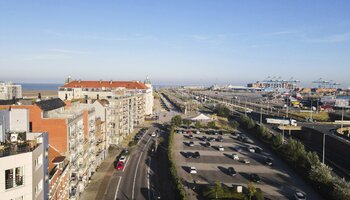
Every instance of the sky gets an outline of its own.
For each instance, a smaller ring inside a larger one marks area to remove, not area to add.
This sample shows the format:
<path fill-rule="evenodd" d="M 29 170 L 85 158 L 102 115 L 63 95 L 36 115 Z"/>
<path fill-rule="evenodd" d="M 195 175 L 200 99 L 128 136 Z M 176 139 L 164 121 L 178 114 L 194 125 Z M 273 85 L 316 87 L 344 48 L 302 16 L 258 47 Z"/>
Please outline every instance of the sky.
<path fill-rule="evenodd" d="M 302 85 L 310 85 L 319 78 L 337 81 L 344 87 L 350 87 L 350 1 L 296 0 L 179 0 L 106 0 L 102 1 L 76 0 L 36 0 L 0 0 L 0 80 L 31 83 L 63 83 L 69 74 L 73 79 L 92 80 L 144 80 L 148 74 L 154 84 L 223 84 L 244 85 L 249 82 L 261 81 L 269 77 L 280 76 L 284 79 L 294 78 L 300 80 Z"/>

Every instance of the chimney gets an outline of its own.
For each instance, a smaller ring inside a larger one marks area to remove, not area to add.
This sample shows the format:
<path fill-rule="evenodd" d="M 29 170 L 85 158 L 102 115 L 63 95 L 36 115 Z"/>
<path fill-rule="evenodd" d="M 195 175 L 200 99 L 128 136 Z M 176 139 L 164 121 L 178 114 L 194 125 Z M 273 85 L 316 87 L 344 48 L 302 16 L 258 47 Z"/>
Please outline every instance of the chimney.
<path fill-rule="evenodd" d="M 111 86 L 113 82 L 111 79 L 110 82 Z"/>
<path fill-rule="evenodd" d="M 41 93 L 38 93 L 38 99 L 40 99 L 41 101 L 42 96 L 41 98 Z"/>

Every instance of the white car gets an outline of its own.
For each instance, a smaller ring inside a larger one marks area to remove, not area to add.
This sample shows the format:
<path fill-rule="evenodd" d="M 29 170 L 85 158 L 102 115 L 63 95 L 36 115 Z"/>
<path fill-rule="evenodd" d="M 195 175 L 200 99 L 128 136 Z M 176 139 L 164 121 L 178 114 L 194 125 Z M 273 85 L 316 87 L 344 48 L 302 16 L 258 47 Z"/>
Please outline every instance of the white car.
<path fill-rule="evenodd" d="M 194 147 L 194 142 L 190 141 L 192 142 L 189 142 L 189 146 L 192 147 Z"/>
<path fill-rule="evenodd" d="M 295 200 L 306 200 L 306 194 L 304 192 L 300 191 L 296 191 L 294 195 Z"/>
<path fill-rule="evenodd" d="M 224 147 L 221 145 L 219 145 L 218 148 L 219 151 L 224 151 Z"/>
<path fill-rule="evenodd" d="M 239 160 L 239 158 L 238 154 L 234 154 L 236 153 L 232 154 L 233 161 L 234 160 Z"/>
<path fill-rule="evenodd" d="M 197 129 L 196 134 L 200 134 L 200 131 L 198 130 Z"/>
<path fill-rule="evenodd" d="M 156 136 L 156 132 L 152 132 L 151 136 L 154 137 Z"/>
<path fill-rule="evenodd" d="M 245 159 L 244 158 L 243 163 L 247 164 L 250 164 L 250 161 L 248 159 Z"/>
<path fill-rule="evenodd" d="M 249 152 L 254 153 L 255 153 L 255 148 L 254 147 L 250 147 L 248 148 Z"/>
<path fill-rule="evenodd" d="M 125 163 L 126 159 L 126 157 L 125 156 L 121 156 L 119 159 L 119 162 L 121 162 Z"/>
<path fill-rule="evenodd" d="M 190 174 L 197 174 L 196 168 L 194 167 L 190 167 Z"/>

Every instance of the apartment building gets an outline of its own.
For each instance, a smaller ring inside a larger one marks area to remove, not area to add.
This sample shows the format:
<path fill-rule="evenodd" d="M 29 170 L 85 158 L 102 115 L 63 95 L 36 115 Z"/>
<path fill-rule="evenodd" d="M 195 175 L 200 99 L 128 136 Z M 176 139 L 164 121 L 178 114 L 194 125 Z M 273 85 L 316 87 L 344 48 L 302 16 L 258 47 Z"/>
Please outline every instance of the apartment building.
<path fill-rule="evenodd" d="M 18 99 L 22 98 L 22 86 L 11 82 L 0 82 L 0 100 L 7 100 Z"/>
<path fill-rule="evenodd" d="M 34 131 L 45 130 L 48 134 L 50 144 L 48 149 L 49 153 L 49 184 L 50 188 L 49 199 L 77 199 L 88 183 L 88 180 L 95 171 L 98 164 L 95 159 L 99 152 L 96 149 L 97 144 L 95 135 L 96 129 L 96 120 L 95 111 L 92 105 L 84 104 L 77 102 L 73 103 L 69 102 L 66 103 L 59 99 L 51 99 L 37 102 L 32 105 L 6 105 L 0 106 L 0 108 L 9 110 L 18 109 L 27 109 L 29 112 L 29 129 Z"/>
<path fill-rule="evenodd" d="M 48 175 L 48 137 L 47 133 L 39 133 L 17 132 L 6 132 L 5 142 L 0 144 L 0 195 L 1 199 L 18 200 L 47 200 L 49 191 Z"/>

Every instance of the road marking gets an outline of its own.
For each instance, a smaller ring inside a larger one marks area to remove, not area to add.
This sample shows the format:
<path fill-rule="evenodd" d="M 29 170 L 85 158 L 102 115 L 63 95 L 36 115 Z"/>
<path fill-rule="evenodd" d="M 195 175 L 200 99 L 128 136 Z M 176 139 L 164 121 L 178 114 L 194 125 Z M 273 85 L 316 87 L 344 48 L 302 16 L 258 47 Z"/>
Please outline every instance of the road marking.
<path fill-rule="evenodd" d="M 136 169 L 134 177 L 132 191 L 132 195 L 131 200 L 135 199 L 134 198 L 135 187 L 136 179 L 138 171 L 138 167 L 142 156 L 144 151 L 147 146 L 147 145 L 152 138 L 151 136 L 146 143 L 145 146 L 142 151 L 139 157 L 136 167 Z"/>
<path fill-rule="evenodd" d="M 128 163 L 129 159 L 128 157 L 126 161 L 126 162 L 122 171 L 123 173 Z"/>
<path fill-rule="evenodd" d="M 116 200 L 117 198 L 117 196 L 120 184 L 122 178 L 121 176 L 118 182 L 115 195 L 114 199 Z"/>
<path fill-rule="evenodd" d="M 150 200 L 151 199 L 150 196 L 150 173 L 151 159 L 152 159 L 150 156 L 149 160 L 148 173 L 147 171 L 148 177 L 148 199 Z"/>

